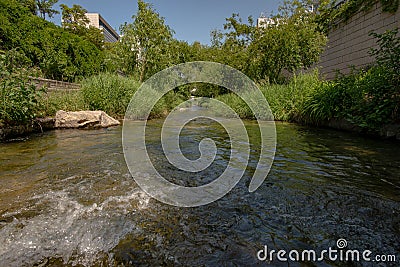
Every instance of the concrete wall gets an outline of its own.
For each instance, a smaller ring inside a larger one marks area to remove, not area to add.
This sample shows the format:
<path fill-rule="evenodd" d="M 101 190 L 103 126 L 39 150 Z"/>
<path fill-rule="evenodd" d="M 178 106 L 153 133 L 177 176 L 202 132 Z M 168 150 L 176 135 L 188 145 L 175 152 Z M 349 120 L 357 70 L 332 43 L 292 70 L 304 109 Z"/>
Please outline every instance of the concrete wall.
<path fill-rule="evenodd" d="M 67 91 L 79 90 L 81 89 L 81 85 L 80 84 L 64 82 L 60 81 L 47 79 L 34 77 L 29 77 L 30 80 L 34 82 L 37 88 L 41 88 L 42 86 L 46 86 L 48 91 L 66 90 Z"/>
<path fill-rule="evenodd" d="M 400 7 L 395 14 L 382 12 L 380 1 L 378 1 L 368 12 L 361 11 L 354 15 L 351 19 L 346 22 L 341 22 L 329 33 L 327 46 L 321 57 L 319 65 L 322 67 L 321 72 L 325 75 L 327 79 L 335 78 L 336 70 L 339 70 L 343 73 L 348 73 L 351 69 L 351 65 L 357 68 L 361 68 L 373 62 L 374 58 L 369 55 L 370 49 L 377 47 L 376 41 L 374 37 L 367 35 L 372 32 L 382 33 L 389 29 L 400 28 Z"/>

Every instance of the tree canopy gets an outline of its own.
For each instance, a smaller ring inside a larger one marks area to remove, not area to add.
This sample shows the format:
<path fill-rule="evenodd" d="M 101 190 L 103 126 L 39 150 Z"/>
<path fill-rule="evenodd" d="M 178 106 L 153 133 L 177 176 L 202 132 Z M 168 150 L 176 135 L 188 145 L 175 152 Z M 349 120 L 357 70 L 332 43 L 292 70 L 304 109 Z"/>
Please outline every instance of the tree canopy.
<path fill-rule="evenodd" d="M 33 14 L 29 7 L 22 4 L 15 0 L 0 0 L 0 40 L 0 48 L 3 50 L 18 49 L 18 51 L 26 56 L 30 66 L 40 68 L 44 77 L 49 78 L 70 81 L 99 72 L 102 66 L 103 54 L 93 43 L 84 38 L 69 32 Z"/>
<path fill-rule="evenodd" d="M 82 37 L 96 45 L 100 49 L 102 49 L 104 44 L 104 38 L 101 31 L 95 27 L 89 25 L 89 20 L 87 16 L 86 17 L 87 10 L 82 7 L 82 6 L 74 4 L 71 8 L 64 4 L 61 4 L 62 14 L 62 26 L 67 30 Z"/>
<path fill-rule="evenodd" d="M 194 60 L 205 60 L 218 62 L 229 65 L 240 70 L 255 80 L 262 80 L 277 81 L 281 79 L 283 71 L 293 72 L 299 69 L 309 67 L 318 60 L 326 41 L 324 34 L 319 29 L 315 17 L 315 13 L 309 11 L 314 2 L 310 0 L 299 1 L 293 0 L 284 2 L 279 13 L 273 19 L 280 23 L 258 28 L 251 16 L 245 23 L 237 13 L 226 19 L 223 31 L 215 30 L 211 32 L 211 45 L 203 45 L 197 42 L 190 44 L 174 39 L 172 29 L 166 24 L 164 20 L 150 5 L 142 0 L 138 0 L 138 12 L 132 16 L 133 22 L 124 24 L 121 28 L 122 37 L 120 44 L 115 45 L 109 57 L 120 61 L 121 71 L 130 74 L 135 75 L 142 81 L 158 71 L 171 65 Z"/>
<path fill-rule="evenodd" d="M 54 16 L 54 14 L 58 14 L 59 13 L 57 10 L 53 9 L 54 4 L 55 4 L 59 1 L 57 0 L 36 0 L 36 4 L 37 10 L 41 17 L 44 19 L 46 18 L 46 13 L 50 18 Z"/>
<path fill-rule="evenodd" d="M 252 17 L 243 20 L 238 13 L 226 19 L 223 31 L 211 31 L 211 45 L 206 45 L 195 42 L 191 44 L 174 38 L 174 31 L 166 24 L 164 19 L 149 3 L 139 0 L 137 13 L 132 16 L 132 21 L 121 26 L 122 39 L 116 44 L 105 44 L 100 30 L 88 26 L 88 19 L 84 13 L 88 12 L 80 5 L 69 6 L 62 4 L 62 28 L 44 20 L 43 17 L 52 15 L 52 7 L 58 0 L 0 0 L 1 10 L 0 31 L 1 35 L 0 46 L 4 49 L 17 48 L 27 56 L 33 66 L 38 66 L 46 77 L 67 80 L 71 80 L 98 72 L 102 69 L 122 72 L 143 81 L 162 69 L 173 65 L 190 61 L 202 60 L 218 62 L 231 66 L 243 72 L 253 79 L 273 82 L 282 80 L 283 74 L 312 66 L 317 61 L 326 41 L 324 34 L 320 29 L 315 10 L 309 8 L 317 1 L 309 0 L 285 0 L 277 15 L 273 17 L 275 23 L 259 28 Z M 318 1 L 318 5 L 329 0 Z M 35 15 L 39 11 L 41 18 Z"/>
<path fill-rule="evenodd" d="M 168 66 L 169 58 L 169 45 L 172 41 L 173 31 L 165 23 L 164 19 L 159 14 L 155 12 L 151 5 L 140 0 L 138 0 L 138 9 L 137 14 L 132 16 L 133 22 L 131 23 L 125 23 L 121 28 L 121 32 L 123 36 L 121 39 L 121 46 L 123 54 L 123 61 L 125 70 L 130 71 L 137 70 L 139 76 L 139 80 L 141 81 L 158 71 Z"/>

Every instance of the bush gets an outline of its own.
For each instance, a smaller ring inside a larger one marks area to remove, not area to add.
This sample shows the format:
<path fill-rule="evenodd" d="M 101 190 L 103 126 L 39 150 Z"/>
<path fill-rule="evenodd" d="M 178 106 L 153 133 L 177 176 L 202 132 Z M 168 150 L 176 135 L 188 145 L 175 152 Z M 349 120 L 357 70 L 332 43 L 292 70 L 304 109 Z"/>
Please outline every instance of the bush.
<path fill-rule="evenodd" d="M 265 85 L 261 87 L 261 89 L 269 104 L 274 116 L 275 120 L 283 121 L 302 122 L 308 122 L 309 120 L 308 114 L 304 111 L 307 101 L 323 83 L 319 78 L 319 74 L 317 70 L 310 73 L 297 75 L 296 74 L 288 84 L 280 85 Z"/>
<path fill-rule="evenodd" d="M 399 122 L 400 96 L 399 84 L 392 84 L 392 74 L 386 67 L 375 66 L 366 71 L 360 71 L 344 76 L 339 77 L 333 82 L 328 83 L 322 87 L 307 101 L 305 111 L 310 117 L 313 122 L 318 122 L 332 118 L 343 118 L 356 125 L 368 131 L 376 131 L 386 124 Z"/>
<path fill-rule="evenodd" d="M 16 48 L 24 52 L 31 66 L 40 67 L 46 78 L 68 81 L 74 81 L 81 78 L 98 73 L 101 68 L 103 60 L 103 52 L 92 43 L 84 38 L 71 33 L 64 29 L 35 15 L 25 6 L 18 1 L 14 0 L 0 0 L 0 47 L 5 50 L 9 50 Z"/>
<path fill-rule="evenodd" d="M 376 57 L 377 64 L 371 67 L 367 70 L 353 71 L 347 75 L 339 75 L 334 82 L 323 83 L 316 91 L 306 102 L 304 111 L 310 118 L 313 123 L 316 123 L 333 118 L 343 118 L 367 131 L 376 132 L 385 124 L 400 123 L 400 38 L 397 37 L 398 29 L 381 34 L 372 34 L 378 38 L 379 49 L 373 49 L 371 54 Z"/>
<path fill-rule="evenodd" d="M 273 84 L 265 84 L 260 86 L 260 88 L 269 105 L 275 120 L 281 121 L 304 122 L 310 121 L 307 115 L 304 111 L 306 100 L 324 83 L 318 78 L 319 74 L 316 69 L 314 72 L 295 76 L 293 78 L 288 84 L 281 85 Z M 216 98 L 231 107 L 241 118 L 248 119 L 254 119 L 254 116 L 251 110 L 243 100 L 235 94 L 230 93 L 230 94 L 221 95 Z M 257 97 L 250 92 L 246 92 L 249 98 L 257 102 Z M 268 111 L 260 111 L 260 117 L 268 117 Z M 220 115 L 224 115 L 222 110 Z"/>
<path fill-rule="evenodd" d="M 89 109 L 94 110 L 102 110 L 112 116 L 124 117 L 123 116 L 130 101 L 136 91 L 139 87 L 140 83 L 132 79 L 123 77 L 115 74 L 103 73 L 87 78 L 82 81 L 82 90 L 83 98 Z"/>
<path fill-rule="evenodd" d="M 38 90 L 35 85 L 27 78 L 28 71 L 19 67 L 23 66 L 24 55 L 15 50 L 11 50 L 1 56 L 0 61 L 0 122 L 10 125 L 24 123 L 28 122 L 37 116 L 40 109 L 40 98 L 44 90 L 42 89 Z"/>
<path fill-rule="evenodd" d="M 35 85 L 31 83 L 21 75 L 2 74 L 0 80 L 0 97 L 2 100 L 0 107 L 0 121 L 6 124 L 16 124 L 28 122 L 37 116 L 39 110 L 41 91 L 37 90 Z"/>
<path fill-rule="evenodd" d="M 357 93 L 353 93 L 353 97 L 358 97 L 353 101 L 353 105 L 348 107 L 348 110 L 343 110 L 343 115 L 350 121 L 368 130 L 379 130 L 383 125 L 393 123 L 400 122 L 399 114 L 400 100 L 400 86 L 391 82 L 393 78 L 392 72 L 384 67 L 376 66 L 364 73 L 361 72 L 353 87 L 358 89 Z"/>
<path fill-rule="evenodd" d="M 42 105 L 41 106 L 41 111 L 40 116 L 54 116 L 58 110 L 70 111 L 74 111 L 87 110 L 88 106 L 85 102 L 83 97 L 83 93 L 80 91 L 58 91 L 52 91 L 42 96 L 41 101 Z"/>

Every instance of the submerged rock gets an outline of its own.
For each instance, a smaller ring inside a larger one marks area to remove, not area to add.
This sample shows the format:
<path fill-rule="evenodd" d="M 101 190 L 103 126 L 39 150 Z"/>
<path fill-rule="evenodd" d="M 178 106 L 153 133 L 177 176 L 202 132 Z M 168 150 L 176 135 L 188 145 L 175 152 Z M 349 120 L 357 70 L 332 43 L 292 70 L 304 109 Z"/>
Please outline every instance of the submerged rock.
<path fill-rule="evenodd" d="M 120 122 L 106 114 L 104 111 L 84 111 L 68 112 L 61 110 L 56 113 L 55 122 L 55 127 L 58 128 L 101 128 L 105 127 L 116 126 L 120 124 Z"/>

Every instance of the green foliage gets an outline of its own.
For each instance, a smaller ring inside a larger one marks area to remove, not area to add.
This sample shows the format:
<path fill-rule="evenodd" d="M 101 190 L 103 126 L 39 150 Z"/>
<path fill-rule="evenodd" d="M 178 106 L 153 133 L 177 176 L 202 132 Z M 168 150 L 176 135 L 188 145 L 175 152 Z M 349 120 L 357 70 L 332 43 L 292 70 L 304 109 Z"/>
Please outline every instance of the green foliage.
<path fill-rule="evenodd" d="M 35 85 L 31 82 L 29 80 L 27 76 L 28 72 L 20 67 L 24 65 L 25 58 L 23 54 L 21 54 L 14 50 L 12 50 L 0 56 L 0 122 L 11 125 L 14 124 L 24 123 L 28 122 L 37 116 L 40 108 L 40 104 L 39 100 L 43 91 L 44 90 L 37 90 Z"/>
<path fill-rule="evenodd" d="M 173 31 L 165 24 L 164 20 L 149 4 L 139 0 L 137 14 L 132 17 L 134 21 L 120 27 L 123 37 L 120 42 L 106 52 L 106 61 L 105 66 L 108 71 L 114 72 L 119 70 L 126 74 L 131 75 L 142 81 L 165 68 L 177 64 L 192 61 L 211 61 L 226 64 L 239 70 L 255 80 L 281 81 L 283 70 L 291 72 L 303 68 L 309 67 L 318 60 L 326 41 L 326 37 L 318 30 L 318 25 L 313 21 L 314 13 L 308 13 L 308 1 L 286 1 L 283 10 L 290 15 L 277 17 L 281 23 L 265 28 L 257 28 L 252 17 L 247 18 L 247 22 L 243 22 L 238 13 L 225 20 L 224 32 L 215 30 L 211 32 L 212 46 L 203 45 L 197 42 L 190 44 L 176 40 L 172 37 Z M 214 92 L 208 94 L 202 89 L 202 95 L 216 95 L 216 88 L 208 88 Z M 288 11 L 292 6 L 293 10 Z"/>
<path fill-rule="evenodd" d="M 31 66 L 40 67 L 46 78 L 71 81 L 100 72 L 103 59 L 103 54 L 95 45 L 83 38 L 69 32 L 32 14 L 29 9 L 14 0 L 0 0 L 0 47 L 5 50 L 17 48 L 25 54 Z"/>
<path fill-rule="evenodd" d="M 216 97 L 216 99 L 226 104 L 230 107 L 238 114 L 240 118 L 247 119 L 253 119 L 255 118 L 251 110 L 247 104 L 237 95 L 233 93 L 228 93 L 230 94 L 219 95 L 221 96 Z M 219 107 L 210 105 L 212 106 L 207 106 L 211 109 L 217 112 L 217 114 L 221 115 L 222 116 L 228 116 L 228 115 L 227 111 L 223 109 L 219 109 Z M 247 93 L 249 97 L 253 98 L 251 94 Z"/>
<path fill-rule="evenodd" d="M 19 3 L 31 13 L 31 14 L 36 15 L 37 13 L 37 7 L 36 0 L 17 0 L 18 4 Z"/>
<path fill-rule="evenodd" d="M 105 43 L 104 46 L 104 53 L 103 70 L 107 72 L 112 73 L 122 72 L 123 66 L 121 66 L 122 59 L 121 58 L 122 56 L 120 50 L 120 46 L 119 42 L 115 42 L 117 43 Z"/>
<path fill-rule="evenodd" d="M 80 36 L 96 45 L 97 48 L 102 49 L 104 44 L 104 38 L 100 30 L 92 26 L 87 27 L 89 20 L 86 16 L 87 10 L 82 7 L 82 6 L 74 4 L 71 8 L 64 4 L 61 4 L 62 14 L 62 27 L 71 32 L 75 34 Z"/>
<path fill-rule="evenodd" d="M 40 116 L 43 117 L 50 116 L 54 116 L 58 110 L 71 111 L 89 110 L 88 106 L 85 102 L 81 91 L 76 91 L 61 90 L 57 91 L 50 91 L 43 95 L 40 100 L 41 104 Z"/>
<path fill-rule="evenodd" d="M 398 78 L 400 75 L 400 46 L 399 29 L 397 28 L 393 30 L 389 30 L 382 34 L 372 33 L 370 34 L 379 40 L 377 42 L 380 48 L 371 50 L 371 55 L 375 56 L 377 65 L 386 67 L 385 68 L 389 71 L 393 72 L 394 78 Z M 398 79 L 397 82 L 400 82 Z M 396 81 L 393 82 L 396 83 Z"/>
<path fill-rule="evenodd" d="M 140 86 L 140 82 L 134 79 L 120 76 L 115 74 L 101 73 L 101 74 L 87 78 L 82 81 L 82 93 L 84 102 L 87 108 L 91 110 L 102 110 L 111 115 L 119 118 L 123 118 L 129 103 L 134 94 Z M 151 111 L 150 116 L 152 118 L 163 116 L 179 104 L 184 101 L 184 97 L 178 92 L 171 91 L 161 98 Z M 141 106 L 135 107 L 137 118 L 141 118 L 142 111 L 147 110 L 148 104 L 144 98 Z"/>
<path fill-rule="evenodd" d="M 398 110 L 400 106 L 400 85 L 390 84 L 391 75 L 386 68 L 377 66 L 372 68 L 365 72 L 357 73 L 351 81 L 347 84 L 343 83 L 343 86 L 348 87 L 344 89 L 355 88 L 349 92 L 350 94 L 350 100 L 343 100 L 352 104 L 345 106 L 341 113 L 346 118 L 350 121 L 368 130 L 377 130 L 382 126 L 393 122 L 399 119 L 399 114 Z"/>
<path fill-rule="evenodd" d="M 318 125 L 338 116 L 338 115 L 342 108 L 342 99 L 350 100 L 346 98 L 348 93 L 341 87 L 335 87 L 336 83 L 334 82 L 321 82 L 319 86 L 315 87 L 315 91 L 311 94 L 309 94 L 304 104 L 303 110 L 301 111 L 302 117 L 304 120 L 303 122 L 311 124 Z"/>
<path fill-rule="evenodd" d="M 122 61 L 123 69 L 126 73 L 132 74 L 136 73 L 140 81 L 142 81 L 147 78 L 170 65 L 169 45 L 172 40 L 172 30 L 166 25 L 163 18 L 155 12 L 149 4 L 142 1 L 143 0 L 138 0 L 138 9 L 137 14 L 132 16 L 133 22 L 131 23 L 126 23 L 121 28 L 121 32 L 123 35 L 121 42 L 120 53 Z"/>
<path fill-rule="evenodd" d="M 312 97 L 306 103 L 305 113 L 309 115 L 311 120 L 315 122 L 326 120 L 333 118 L 343 118 L 359 126 L 367 131 L 376 132 L 383 126 L 387 124 L 396 123 L 400 122 L 400 73 L 399 69 L 400 61 L 400 38 L 396 36 L 398 30 L 394 30 L 381 34 L 372 34 L 378 38 L 379 48 L 372 50 L 372 54 L 376 56 L 377 64 L 366 70 L 354 71 L 348 75 L 341 75 L 334 81 L 324 86 L 320 87 Z"/>
<path fill-rule="evenodd" d="M 319 74 L 316 69 L 314 72 L 305 74 L 295 75 L 288 84 L 276 85 L 270 85 L 266 84 L 261 87 L 264 95 L 268 102 L 276 120 L 298 122 L 304 123 L 308 121 L 308 116 L 304 111 L 308 98 L 314 94 L 323 83 L 319 78 Z"/>
<path fill-rule="evenodd" d="M 102 73 L 88 78 L 87 78 L 82 81 L 82 89 L 83 97 L 85 102 L 91 110 L 102 110 L 112 116 L 119 116 L 123 115 L 132 97 L 140 85 L 137 81 L 113 74 Z"/>
<path fill-rule="evenodd" d="M 336 1 L 326 1 L 320 6 L 318 15 L 317 20 L 323 30 L 327 31 L 333 26 L 339 22 L 348 20 L 359 11 L 367 11 L 373 7 L 373 6 L 378 0 L 349 0 L 347 1 L 340 2 Z M 399 7 L 399 0 L 379 0 L 381 4 L 383 12 L 395 13 Z"/>
<path fill-rule="evenodd" d="M 288 22 L 276 26 L 272 26 L 266 29 L 259 29 L 256 39 L 249 47 L 249 53 L 251 56 L 249 70 L 247 73 L 256 80 L 266 79 L 270 81 L 278 81 L 281 75 L 283 70 L 294 72 L 299 69 L 310 67 L 313 63 L 317 62 L 324 46 L 326 42 L 326 37 L 317 30 L 316 25 L 308 22 L 300 22 L 292 23 Z"/>
<path fill-rule="evenodd" d="M 75 4 L 71 7 L 66 6 L 68 5 L 62 4 L 60 6 L 62 10 L 62 27 L 70 29 L 74 31 L 80 31 L 85 28 L 88 23 L 89 23 L 89 19 L 88 19 L 85 14 L 88 11 L 81 6 Z"/>
<path fill-rule="evenodd" d="M 225 94 L 229 92 L 226 88 L 219 86 L 211 84 L 205 83 L 193 83 L 187 86 L 189 91 L 196 90 L 190 94 L 194 95 L 192 96 L 201 97 L 205 97 L 212 98 Z"/>
<path fill-rule="evenodd" d="M 276 120 L 292 121 L 317 125 L 322 124 L 334 118 L 343 119 L 360 127 L 368 132 L 377 132 L 385 125 L 400 122 L 400 40 L 397 29 L 392 31 L 388 31 L 383 34 L 373 34 L 377 39 L 380 48 L 370 51 L 376 58 L 376 65 L 372 66 L 366 70 L 354 71 L 347 75 L 341 75 L 334 81 L 324 81 L 320 79 L 317 71 L 307 74 L 295 75 L 289 83 L 281 85 L 272 85 L 267 83 L 261 86 L 262 91 L 268 102 Z M 228 104 L 243 118 L 251 118 L 252 116 L 248 107 L 236 95 L 228 94 L 216 98 Z"/>
<path fill-rule="evenodd" d="M 272 82 L 282 82 L 282 71 L 293 72 L 300 69 L 309 67 L 318 61 L 321 52 L 326 43 L 326 38 L 324 34 L 319 31 L 317 23 L 314 22 L 314 13 L 309 12 L 306 3 L 293 0 L 294 1 L 285 1 L 285 5 L 281 9 L 282 13 L 274 17 L 275 24 L 256 27 L 252 18 L 249 17 L 247 23 L 242 22 L 238 14 L 233 14 L 232 17 L 226 19 L 227 23 L 224 25 L 225 33 L 214 31 L 212 33 L 212 40 L 213 46 L 205 51 L 206 59 L 229 65 L 243 72 L 251 78 L 258 81 L 265 80 Z"/>
<path fill-rule="evenodd" d="M 310 122 L 317 123 L 334 118 L 343 118 L 352 123 L 363 128 L 367 131 L 377 131 L 386 124 L 394 123 L 399 121 L 400 95 L 400 90 L 399 86 L 391 83 L 391 75 L 386 68 L 377 66 L 371 68 L 367 71 L 361 71 L 339 77 L 333 82 L 326 84 L 318 89 L 314 95 L 307 101 L 304 111 L 310 118 Z"/>
<path fill-rule="evenodd" d="M 54 15 L 59 13 L 57 10 L 53 9 L 54 4 L 55 4 L 59 1 L 57 0 L 36 0 L 36 5 L 39 15 L 40 13 L 41 18 L 45 19 L 46 17 L 46 13 L 51 19 Z"/>
<path fill-rule="evenodd" d="M 294 76 L 290 83 L 281 85 L 273 84 L 264 84 L 259 86 L 264 96 L 268 102 L 275 119 L 280 121 L 305 122 L 309 119 L 303 111 L 305 107 L 307 99 L 315 93 L 315 92 L 323 83 L 318 76 L 318 71 Z M 241 118 L 248 119 L 254 119 L 253 113 L 245 102 L 240 97 L 232 93 L 217 96 L 216 98 L 231 107 Z M 257 101 L 254 93 L 249 91 L 244 94 L 250 99 Z M 260 116 L 268 117 L 267 111 L 261 111 Z M 220 115 L 224 115 L 223 110 Z"/>

